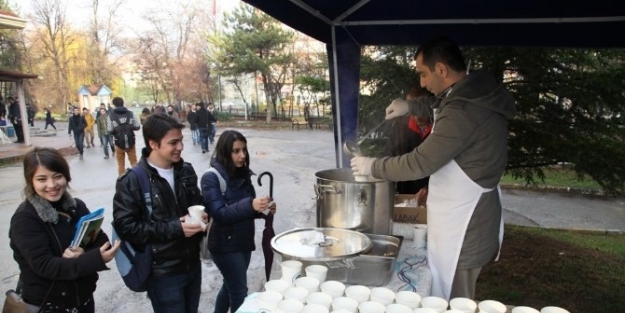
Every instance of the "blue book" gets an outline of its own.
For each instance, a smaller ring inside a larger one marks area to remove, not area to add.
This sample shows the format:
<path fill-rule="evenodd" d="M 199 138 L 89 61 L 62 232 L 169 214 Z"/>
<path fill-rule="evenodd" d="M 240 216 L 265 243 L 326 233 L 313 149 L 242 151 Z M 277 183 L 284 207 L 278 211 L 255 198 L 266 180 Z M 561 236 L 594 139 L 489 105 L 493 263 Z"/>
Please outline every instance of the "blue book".
<path fill-rule="evenodd" d="M 94 241 L 97 235 L 100 230 L 103 220 L 104 216 L 104 209 L 105 208 L 101 207 L 96 210 L 80 218 L 76 225 L 76 230 L 72 241 L 69 247 L 76 247 L 81 246 L 83 247 Z"/>

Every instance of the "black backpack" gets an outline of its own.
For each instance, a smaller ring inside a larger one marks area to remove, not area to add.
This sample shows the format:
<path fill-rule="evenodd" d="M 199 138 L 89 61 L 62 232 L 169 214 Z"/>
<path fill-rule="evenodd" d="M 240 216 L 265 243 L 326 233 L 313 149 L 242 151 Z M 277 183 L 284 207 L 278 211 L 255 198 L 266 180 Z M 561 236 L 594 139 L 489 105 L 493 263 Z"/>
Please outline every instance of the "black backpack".
<path fill-rule="evenodd" d="M 118 124 L 114 127 L 112 133 L 114 140 L 114 144 L 119 147 L 123 149 L 129 149 L 135 145 L 135 138 L 133 121 L 134 117 L 131 111 L 125 113 L 126 117 L 124 124 L 121 122 L 119 116 L 115 112 L 111 112 L 111 119 Z"/>

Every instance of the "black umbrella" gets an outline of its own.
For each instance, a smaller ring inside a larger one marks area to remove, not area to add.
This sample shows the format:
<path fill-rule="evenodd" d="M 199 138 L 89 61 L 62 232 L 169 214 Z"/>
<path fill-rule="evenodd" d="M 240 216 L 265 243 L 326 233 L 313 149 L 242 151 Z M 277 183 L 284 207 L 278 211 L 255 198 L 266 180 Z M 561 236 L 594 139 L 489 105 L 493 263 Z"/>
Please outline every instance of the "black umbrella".
<path fill-rule="evenodd" d="M 266 281 L 270 281 L 270 275 L 274 256 L 274 252 L 271 248 L 271 239 L 276 236 L 273 227 L 273 221 L 274 215 L 270 213 L 263 216 L 265 220 L 265 227 L 263 231 L 262 242 L 262 246 L 265 262 Z M 273 175 L 269 172 L 262 172 L 258 177 L 257 181 L 259 186 L 263 186 L 261 180 L 263 176 L 268 175 L 270 179 L 269 186 L 270 190 L 269 191 L 270 198 L 271 198 L 273 202 Z"/>

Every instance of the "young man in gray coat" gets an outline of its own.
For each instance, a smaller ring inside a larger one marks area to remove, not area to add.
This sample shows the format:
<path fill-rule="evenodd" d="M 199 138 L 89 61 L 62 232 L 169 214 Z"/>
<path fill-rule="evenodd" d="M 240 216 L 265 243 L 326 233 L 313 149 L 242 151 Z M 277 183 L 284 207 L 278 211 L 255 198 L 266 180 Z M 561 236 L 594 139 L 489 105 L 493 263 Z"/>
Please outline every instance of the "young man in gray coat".
<path fill-rule="evenodd" d="M 428 101 L 434 104 L 435 119 L 433 131 L 418 148 L 402 156 L 377 159 L 356 156 L 351 162 L 352 169 L 356 175 L 369 175 L 391 181 L 407 181 L 430 176 L 427 204 L 428 241 L 427 246 L 428 261 L 433 277 L 432 294 L 447 299 L 458 297 L 474 298 L 476 282 L 482 267 L 497 257 L 503 235 L 502 209 L 498 184 L 507 164 L 508 120 L 516 115 L 514 99 L 501 83 L 489 74 L 482 72 L 467 73 L 462 54 L 458 46 L 448 38 L 435 38 L 420 47 L 414 56 L 421 84 L 437 96 L 420 101 Z M 409 114 L 413 106 L 404 100 L 396 98 L 386 110 L 388 119 Z"/>

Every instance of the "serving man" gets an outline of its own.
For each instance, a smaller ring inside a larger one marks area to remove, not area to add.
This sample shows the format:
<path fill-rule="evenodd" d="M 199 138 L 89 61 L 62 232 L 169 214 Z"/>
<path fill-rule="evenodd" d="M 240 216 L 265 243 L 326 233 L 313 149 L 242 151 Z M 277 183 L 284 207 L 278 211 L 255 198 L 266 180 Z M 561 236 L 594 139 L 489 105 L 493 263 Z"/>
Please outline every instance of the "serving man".
<path fill-rule="evenodd" d="M 402 156 L 377 159 L 362 157 L 352 158 L 351 166 L 356 175 L 368 175 L 392 181 L 412 180 L 430 176 L 427 204 L 428 242 L 427 249 L 428 261 L 433 277 L 432 294 L 447 299 L 458 297 L 474 298 L 476 282 L 482 267 L 497 257 L 503 235 L 502 207 L 497 186 L 507 164 L 508 120 L 516 115 L 514 99 L 504 86 L 487 73 L 481 72 L 466 74 L 466 68 L 460 48 L 450 39 L 438 37 L 420 46 L 415 55 L 416 67 L 420 77 L 421 85 L 436 95 L 434 128 L 432 132 L 418 148 Z M 395 99 L 386 110 L 387 119 L 408 114 L 412 107 L 405 100 Z M 427 99 L 415 101 L 432 101 Z"/>

